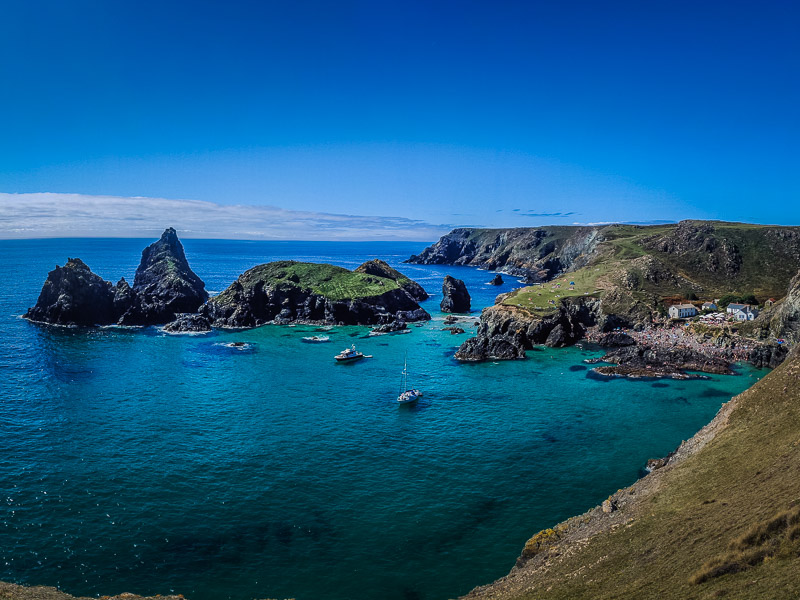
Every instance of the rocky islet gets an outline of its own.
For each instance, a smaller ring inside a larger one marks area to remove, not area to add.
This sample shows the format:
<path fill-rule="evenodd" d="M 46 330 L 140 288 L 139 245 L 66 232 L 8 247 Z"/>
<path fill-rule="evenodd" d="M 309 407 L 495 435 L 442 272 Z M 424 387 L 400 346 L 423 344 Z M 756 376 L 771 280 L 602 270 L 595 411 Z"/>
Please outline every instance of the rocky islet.
<path fill-rule="evenodd" d="M 203 281 L 191 270 L 175 229 L 167 228 L 159 240 L 145 248 L 132 287 L 123 277 L 115 286 L 97 275 L 80 259 L 69 259 L 65 265 L 49 273 L 36 304 L 23 315 L 31 321 L 63 325 L 87 326 L 116 324 L 128 326 L 164 325 L 164 331 L 171 333 L 198 333 L 210 331 L 212 327 L 249 328 L 269 323 L 286 324 L 296 322 L 330 324 L 379 326 L 392 331 L 402 329 L 407 322 L 428 320 L 431 316 L 418 304 L 428 296 L 421 286 L 380 260 L 368 261 L 353 271 L 331 265 L 280 261 L 257 266 L 244 273 L 218 296 L 210 299 Z"/>

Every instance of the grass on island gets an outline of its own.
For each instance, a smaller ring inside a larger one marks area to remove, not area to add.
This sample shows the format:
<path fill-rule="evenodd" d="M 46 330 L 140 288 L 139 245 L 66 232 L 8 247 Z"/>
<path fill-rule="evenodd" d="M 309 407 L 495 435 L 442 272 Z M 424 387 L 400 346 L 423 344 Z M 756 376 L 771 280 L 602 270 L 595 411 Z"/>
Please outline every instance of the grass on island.
<path fill-rule="evenodd" d="M 240 281 L 244 287 L 257 285 L 261 280 L 271 285 L 295 286 L 335 301 L 360 298 L 374 297 L 399 288 L 398 283 L 390 279 L 351 271 L 344 268 L 328 264 L 307 263 L 290 261 L 279 261 L 254 267 L 241 276 Z"/>
<path fill-rule="evenodd" d="M 726 426 L 703 449 L 663 473 L 649 495 L 644 495 L 632 510 L 629 524 L 595 535 L 588 543 L 560 552 L 560 557 L 542 568 L 517 573 L 512 581 L 524 578 L 523 592 L 499 583 L 492 591 L 491 598 L 507 600 L 596 600 L 628 598 L 656 598 L 666 600 L 733 598 L 740 600 L 796 600 L 800 586 L 800 354 L 795 355 L 739 397 Z"/>
<path fill-rule="evenodd" d="M 597 265 L 590 266 L 558 277 L 550 282 L 537 285 L 528 286 L 512 292 L 501 303 L 508 306 L 514 306 L 539 315 L 549 314 L 555 312 L 565 298 L 582 297 L 597 297 L 603 292 L 598 286 L 598 279 L 602 276 L 608 274 L 612 267 L 611 263 L 602 263 Z"/>

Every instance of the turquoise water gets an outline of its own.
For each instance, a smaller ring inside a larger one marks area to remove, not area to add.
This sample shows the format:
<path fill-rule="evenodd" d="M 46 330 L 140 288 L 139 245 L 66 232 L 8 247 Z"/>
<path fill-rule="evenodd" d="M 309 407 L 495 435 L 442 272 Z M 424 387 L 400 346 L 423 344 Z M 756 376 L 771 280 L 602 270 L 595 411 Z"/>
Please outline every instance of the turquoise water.
<path fill-rule="evenodd" d="M 35 300 L 48 270 L 75 255 L 107 279 L 131 278 L 146 240 L 42 240 L 0 243 L 0 322 L 2 329 L 0 371 L 0 580 L 53 585 L 75 594 L 179 592 L 194 600 L 294 597 L 300 599 L 442 599 L 456 596 L 507 573 L 530 534 L 593 506 L 638 477 L 646 460 L 666 454 L 711 419 L 721 404 L 766 374 L 743 366 L 739 376 L 715 376 L 709 381 L 658 382 L 591 379 L 582 360 L 600 355 L 590 348 L 532 350 L 527 361 L 461 365 L 451 357 L 463 337 L 442 331 L 437 296 L 424 304 L 436 320 L 407 334 L 367 338 L 365 328 L 347 327 L 330 330 L 330 344 L 306 344 L 300 338 L 318 333 L 311 327 L 278 327 L 196 336 L 165 336 L 155 330 L 81 330 L 36 326 L 17 318 Z M 220 291 L 246 268 L 268 260 L 289 257 L 355 266 L 369 258 L 382 257 L 436 293 L 446 272 L 466 280 L 477 308 L 491 304 L 495 294 L 519 284 L 513 279 L 500 289 L 484 285 L 490 274 L 466 268 L 399 265 L 425 244 L 234 242 L 186 240 L 187 257 L 210 290 Z M 395 404 L 405 352 L 413 384 L 426 393 L 414 407 Z M 353 342 L 372 358 L 353 364 L 335 364 L 333 354 Z M 249 342 L 247 351 L 224 347 L 230 340 Z"/>

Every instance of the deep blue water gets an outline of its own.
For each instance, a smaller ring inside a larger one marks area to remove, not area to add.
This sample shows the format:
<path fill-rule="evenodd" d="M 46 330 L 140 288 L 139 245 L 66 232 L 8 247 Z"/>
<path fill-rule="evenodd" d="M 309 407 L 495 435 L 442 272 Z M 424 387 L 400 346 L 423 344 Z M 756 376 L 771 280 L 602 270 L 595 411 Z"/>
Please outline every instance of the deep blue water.
<path fill-rule="evenodd" d="M 491 304 L 496 294 L 519 284 L 512 279 L 499 289 L 485 284 L 491 274 L 472 269 L 398 264 L 425 244 L 184 241 L 190 264 L 211 290 L 219 292 L 249 266 L 280 258 L 332 262 L 351 268 L 372 257 L 384 258 L 435 294 L 425 305 L 435 320 L 405 335 L 366 338 L 365 328 L 343 327 L 330 331 L 331 344 L 303 344 L 313 327 L 268 326 L 244 332 L 219 332 L 202 336 L 166 336 L 157 330 L 71 329 L 33 325 L 17 317 L 35 301 L 48 270 L 76 255 L 106 279 L 132 278 L 143 247 L 152 240 L 71 240 L 0 241 L 0 580 L 53 585 L 75 594 L 180 592 L 193 600 L 276 598 L 320 599 L 445 599 L 508 573 L 528 536 L 587 509 L 636 479 L 646 459 L 665 455 L 711 419 L 721 404 L 766 374 L 743 366 L 741 375 L 694 382 L 600 381 L 589 378 L 583 360 L 599 354 L 588 348 L 529 351 L 527 361 L 459 365 L 451 356 L 463 337 L 443 331 L 437 302 L 444 273 L 466 280 L 476 309 Z M 404 353 L 408 353 L 412 381 L 426 396 L 414 407 L 395 405 Z M 354 364 L 335 364 L 332 354 L 353 342 L 373 358 Z M 245 352 L 223 346 L 230 341 L 250 342 Z"/>

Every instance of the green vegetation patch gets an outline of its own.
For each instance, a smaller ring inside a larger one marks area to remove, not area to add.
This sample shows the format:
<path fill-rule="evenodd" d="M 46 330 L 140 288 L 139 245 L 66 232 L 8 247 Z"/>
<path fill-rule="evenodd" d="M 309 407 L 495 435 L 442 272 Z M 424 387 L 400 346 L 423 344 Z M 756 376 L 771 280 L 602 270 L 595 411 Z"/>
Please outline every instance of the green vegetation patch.
<path fill-rule="evenodd" d="M 539 314 L 546 314 L 554 312 L 565 298 L 569 298 L 599 296 L 603 291 L 597 287 L 597 278 L 607 274 L 612 268 L 611 263 L 601 263 L 561 276 L 547 283 L 525 287 L 512 292 L 502 301 L 503 305 L 514 306 Z"/>
<path fill-rule="evenodd" d="M 247 288 L 262 283 L 266 285 L 296 287 L 335 301 L 353 299 L 375 297 L 399 288 L 398 282 L 387 278 L 350 271 L 344 268 L 328 264 L 308 263 L 292 261 L 279 261 L 254 267 L 241 276 L 240 283 Z"/>

